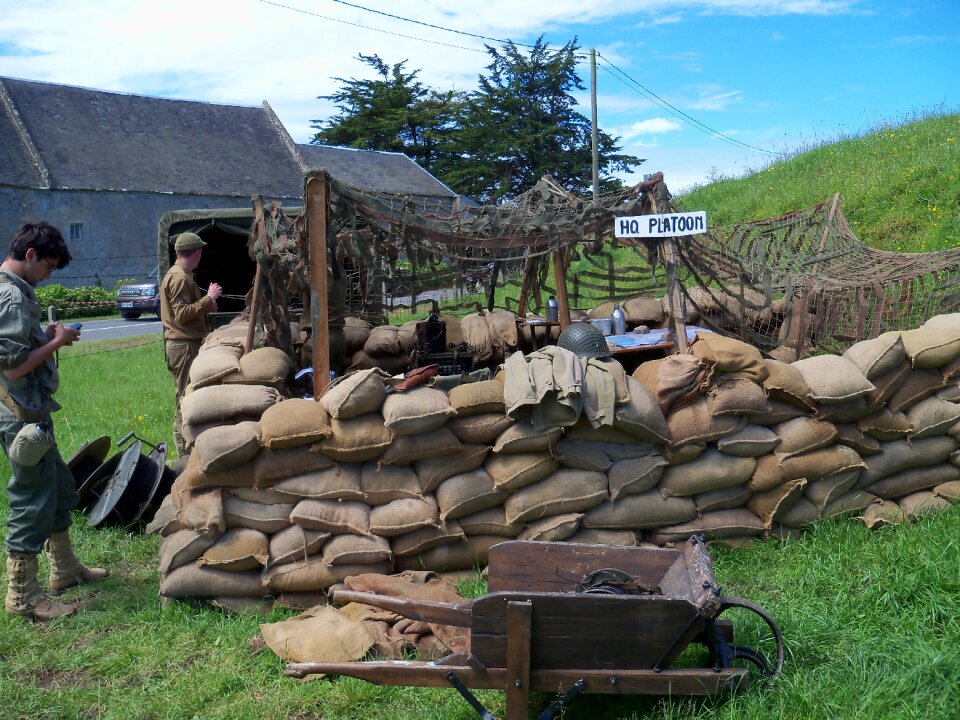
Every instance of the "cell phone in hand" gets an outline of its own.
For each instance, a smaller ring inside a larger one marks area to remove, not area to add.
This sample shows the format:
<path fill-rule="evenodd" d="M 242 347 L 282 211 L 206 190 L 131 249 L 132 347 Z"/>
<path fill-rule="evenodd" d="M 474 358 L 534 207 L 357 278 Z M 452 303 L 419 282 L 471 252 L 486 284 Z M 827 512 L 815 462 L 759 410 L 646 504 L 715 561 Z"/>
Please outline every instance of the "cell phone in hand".
<path fill-rule="evenodd" d="M 82 323 L 78 322 L 74 322 L 76 323 L 71 323 L 67 325 L 68 328 L 76 330 L 80 330 L 82 327 Z"/>

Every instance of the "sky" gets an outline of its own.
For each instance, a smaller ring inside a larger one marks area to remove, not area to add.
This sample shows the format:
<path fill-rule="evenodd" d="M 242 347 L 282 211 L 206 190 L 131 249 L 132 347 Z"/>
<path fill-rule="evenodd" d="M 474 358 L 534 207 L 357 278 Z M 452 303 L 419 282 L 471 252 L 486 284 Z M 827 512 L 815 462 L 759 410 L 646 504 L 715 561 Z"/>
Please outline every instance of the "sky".
<path fill-rule="evenodd" d="M 491 60 L 484 47 L 509 39 L 521 46 L 541 37 L 556 48 L 576 37 L 585 57 L 579 71 L 586 90 L 576 92 L 582 115 L 591 116 L 589 50 L 596 49 L 599 128 L 619 138 L 624 151 L 647 160 L 623 181 L 639 182 L 644 174 L 661 171 L 674 194 L 721 177 L 737 177 L 812 146 L 932 112 L 960 112 L 960 0 L 484 0 L 479 3 L 426 0 L 163 0 L 3 0 L 0 16 L 0 75 L 132 94 L 250 106 L 268 101 L 297 143 L 310 141 L 313 124 L 337 114 L 331 103 L 318 98 L 339 88 L 338 78 L 371 77 L 358 55 L 378 54 L 388 64 L 406 61 L 406 71 L 419 70 L 419 79 L 435 89 L 472 91 Z"/>

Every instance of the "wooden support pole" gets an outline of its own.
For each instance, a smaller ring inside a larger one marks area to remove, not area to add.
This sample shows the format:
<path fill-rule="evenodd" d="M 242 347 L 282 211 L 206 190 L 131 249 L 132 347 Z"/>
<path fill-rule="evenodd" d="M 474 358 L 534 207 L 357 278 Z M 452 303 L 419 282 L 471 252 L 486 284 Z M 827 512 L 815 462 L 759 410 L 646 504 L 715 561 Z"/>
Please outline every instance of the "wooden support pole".
<path fill-rule="evenodd" d="M 507 681 L 505 689 L 506 695 L 506 720 L 527 720 L 529 713 L 530 674 L 531 658 L 531 645 L 532 601 L 509 601 L 507 605 Z"/>
<path fill-rule="evenodd" d="M 329 304 L 327 282 L 328 267 L 327 256 L 327 221 L 328 187 L 325 177 L 311 177 L 307 184 L 305 203 L 306 207 L 309 251 L 311 299 L 312 359 L 314 398 L 318 399 L 323 389 L 329 384 L 330 368 L 329 335 Z"/>
<path fill-rule="evenodd" d="M 677 256 L 674 238 L 669 238 L 662 241 L 661 248 L 665 258 L 669 291 L 668 300 L 671 319 L 671 326 L 674 332 L 677 352 L 685 354 L 688 350 L 688 346 L 686 334 L 685 306 L 679 286 Z"/>
<path fill-rule="evenodd" d="M 255 276 L 250 304 L 250 315 L 244 349 L 245 354 L 250 352 L 253 348 L 256 326 L 259 318 L 260 300 L 262 289 L 262 270 L 259 260 L 256 264 Z M 254 228 L 255 237 L 254 241 L 255 245 L 264 245 L 265 221 L 262 197 L 258 195 L 252 198 L 255 219 Z"/>
<path fill-rule="evenodd" d="M 534 258 L 528 256 L 525 261 L 520 292 L 518 300 L 517 317 L 521 319 L 525 316 L 528 294 L 530 290 L 530 286 L 535 266 Z"/>
<path fill-rule="evenodd" d="M 554 271 L 559 314 L 559 320 L 561 331 L 567 327 L 571 322 L 566 283 L 566 268 L 564 256 L 564 250 L 561 249 L 554 252 Z"/>

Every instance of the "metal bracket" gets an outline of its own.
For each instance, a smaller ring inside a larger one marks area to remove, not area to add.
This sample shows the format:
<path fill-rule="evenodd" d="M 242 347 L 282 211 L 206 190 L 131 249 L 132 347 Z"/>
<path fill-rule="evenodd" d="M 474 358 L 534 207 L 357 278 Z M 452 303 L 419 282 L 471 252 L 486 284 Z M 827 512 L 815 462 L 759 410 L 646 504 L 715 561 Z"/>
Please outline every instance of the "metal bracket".
<path fill-rule="evenodd" d="M 559 713 L 586 688 L 586 681 L 581 678 L 574 683 L 569 689 L 557 697 L 539 716 L 538 720 L 551 720 Z"/>
<path fill-rule="evenodd" d="M 450 683 L 471 706 L 478 714 L 482 720 L 496 720 L 492 714 L 487 710 L 469 688 L 462 683 L 452 671 L 445 675 L 445 679 Z"/>

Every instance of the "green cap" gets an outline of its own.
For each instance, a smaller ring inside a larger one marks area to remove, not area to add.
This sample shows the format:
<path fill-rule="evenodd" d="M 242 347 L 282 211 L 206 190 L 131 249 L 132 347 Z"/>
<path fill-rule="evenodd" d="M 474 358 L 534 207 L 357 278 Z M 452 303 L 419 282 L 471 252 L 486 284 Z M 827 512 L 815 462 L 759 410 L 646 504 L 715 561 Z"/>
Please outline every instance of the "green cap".
<path fill-rule="evenodd" d="M 177 237 L 175 243 L 175 251 L 187 251 L 201 248 L 207 245 L 197 234 L 190 232 L 184 232 Z"/>

